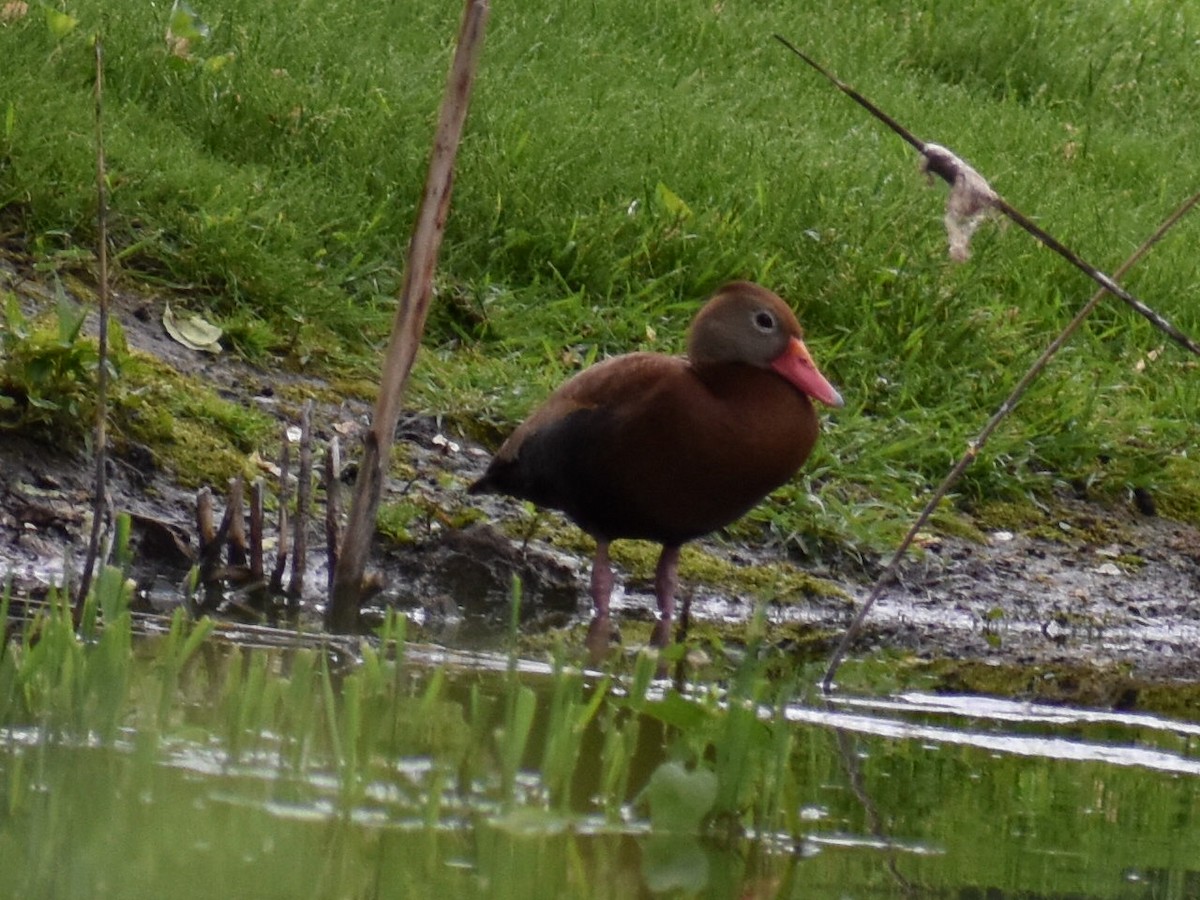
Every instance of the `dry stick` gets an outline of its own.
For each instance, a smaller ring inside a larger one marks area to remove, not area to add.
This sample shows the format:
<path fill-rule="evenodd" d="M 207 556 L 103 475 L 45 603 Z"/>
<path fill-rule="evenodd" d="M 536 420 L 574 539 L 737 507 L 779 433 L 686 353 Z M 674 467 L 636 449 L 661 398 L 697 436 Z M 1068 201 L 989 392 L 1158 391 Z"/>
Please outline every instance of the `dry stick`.
<path fill-rule="evenodd" d="M 279 500 L 278 535 L 276 557 L 268 587 L 269 594 L 276 596 L 282 593 L 283 575 L 289 555 L 288 534 L 288 518 L 287 507 L 290 497 L 289 479 L 290 457 L 290 443 L 286 424 L 282 429 L 280 459 L 279 465 L 280 475 L 278 492 Z"/>
<path fill-rule="evenodd" d="M 837 670 L 850 644 L 860 629 L 867 614 L 894 576 L 901 560 L 921 529 L 953 485 L 970 464 L 1000 423 L 1011 413 L 1022 396 L 1058 351 L 1081 325 L 1110 290 L 1104 287 L 1096 291 L 1065 328 L 1046 348 L 1020 380 L 1000 407 L 975 438 L 968 443 L 968 448 L 935 491 L 907 533 L 844 634 L 833 654 L 822 681 L 823 691 L 829 692 Z M 1180 205 L 1159 227 L 1113 274 L 1119 279 L 1146 254 L 1200 199 L 1197 192 Z"/>
<path fill-rule="evenodd" d="M 244 514 L 244 478 L 240 475 L 229 479 L 228 484 L 228 513 L 231 517 L 230 527 L 227 539 L 227 562 L 230 567 L 245 567 L 247 563 L 248 553 Z"/>
<path fill-rule="evenodd" d="M 219 602 L 221 594 L 221 551 L 230 521 L 228 508 L 219 527 L 214 524 L 214 500 L 211 488 L 205 486 L 197 493 L 196 502 L 197 530 L 199 545 L 198 557 L 199 581 L 203 589 L 203 598 L 201 602 L 202 608 L 214 608 Z"/>
<path fill-rule="evenodd" d="M 981 206 L 980 211 L 988 206 L 997 209 L 1026 231 L 1150 321 L 1173 340 L 1193 353 L 1200 356 L 1200 345 L 1151 308 L 1115 283 L 1111 277 L 1098 270 L 1018 211 L 980 179 L 982 190 L 987 192 L 976 197 Z M 925 169 L 944 179 L 953 189 L 972 176 L 979 177 L 973 169 L 945 148 L 922 141 L 851 86 L 843 82 L 780 35 L 775 35 L 777 40 L 917 150 L 925 157 Z"/>
<path fill-rule="evenodd" d="M 261 612 L 266 609 L 266 586 L 264 582 L 264 550 L 263 546 L 264 528 L 264 485 L 262 477 L 257 477 L 252 484 L 250 506 L 250 577 L 252 586 L 249 594 L 251 607 Z"/>
<path fill-rule="evenodd" d="M 214 524 L 212 489 L 206 486 L 198 491 L 196 500 L 197 529 L 199 544 L 198 560 L 200 560 L 203 573 L 203 564 L 213 556 L 211 549 L 216 533 L 216 528 Z"/>
<path fill-rule="evenodd" d="M 97 34 L 94 46 L 95 64 L 95 129 L 99 282 L 98 287 L 99 317 L 97 391 L 94 444 L 95 466 L 92 525 L 86 559 L 72 616 L 77 626 L 80 622 L 97 560 L 102 530 L 105 523 L 107 446 L 106 430 L 108 371 L 108 333 L 109 301 L 107 240 L 107 212 L 106 167 L 103 137 L 103 57 L 102 38 Z"/>
<path fill-rule="evenodd" d="M 371 545 L 382 488 L 387 475 L 403 391 L 418 349 L 431 297 L 433 275 L 443 235 L 452 190 L 454 164 L 465 121 L 489 9 L 488 0 L 467 0 L 439 117 L 427 177 L 408 252 L 404 278 L 370 430 L 366 436 L 341 554 L 336 567 L 332 594 L 325 621 L 330 631 L 349 632 L 356 627 L 363 594 L 364 572 Z"/>
<path fill-rule="evenodd" d="M 341 535 L 340 528 L 341 502 L 341 487 L 340 478 L 341 464 L 339 439 L 334 435 L 329 446 L 325 460 L 326 513 L 325 524 L 328 560 L 328 590 L 332 593 L 337 560 L 340 554 Z"/>
<path fill-rule="evenodd" d="M 300 455 L 298 471 L 297 503 L 294 525 L 294 535 L 292 555 L 292 566 L 288 590 L 288 596 L 297 603 L 303 592 L 303 581 L 306 573 L 307 555 L 307 529 L 311 506 L 312 478 L 312 400 L 307 400 L 302 410 L 301 420 Z"/>

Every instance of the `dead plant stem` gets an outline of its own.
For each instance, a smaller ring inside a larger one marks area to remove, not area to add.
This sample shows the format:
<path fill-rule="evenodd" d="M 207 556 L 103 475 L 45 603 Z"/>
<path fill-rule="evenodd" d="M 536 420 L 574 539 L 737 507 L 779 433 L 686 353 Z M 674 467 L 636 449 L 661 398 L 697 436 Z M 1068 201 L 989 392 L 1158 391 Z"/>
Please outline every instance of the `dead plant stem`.
<path fill-rule="evenodd" d="M 993 193 L 988 204 L 998 210 L 1024 230 L 1086 274 L 1102 287 L 1130 306 L 1173 340 L 1193 353 L 1200 356 L 1200 344 L 1181 331 L 1163 316 L 1122 288 L 1109 276 L 1099 270 L 1033 222 L 999 195 Z M 961 173 L 958 158 L 951 154 L 931 152 L 931 146 L 920 139 L 858 91 L 838 78 L 782 36 L 775 35 L 776 39 L 806 63 L 926 157 L 928 171 L 935 173 L 953 187 Z"/>
<path fill-rule="evenodd" d="M 106 453 L 107 449 L 106 421 L 107 417 L 109 288 L 108 279 L 106 166 L 103 136 L 103 79 L 104 65 L 102 36 L 97 34 L 94 41 L 95 81 L 94 85 L 98 253 L 98 294 L 99 316 L 95 427 L 93 443 L 93 453 L 95 466 L 92 519 L 88 549 L 73 610 L 75 625 L 80 623 L 98 558 L 101 539 L 107 517 Z"/>
<path fill-rule="evenodd" d="M 489 10 L 488 0 L 467 0 L 436 129 L 427 176 L 408 251 L 407 263 L 371 426 L 365 438 L 363 452 L 326 616 L 326 626 L 332 631 L 349 632 L 357 626 L 359 608 L 362 601 L 365 569 L 372 541 L 382 491 L 390 466 L 390 455 L 404 389 L 420 343 L 433 289 L 433 277 L 449 210 L 455 161 L 465 122 Z"/>
<path fill-rule="evenodd" d="M 832 655 L 822 681 L 823 691 L 830 692 L 838 667 L 871 608 L 894 577 L 901 560 L 940 502 L 978 454 L 996 428 L 1015 408 L 1020 399 L 1060 349 L 1083 323 L 1110 290 L 1104 286 L 1097 290 L 1059 335 L 1049 344 L 1016 385 L 1010 394 L 975 438 L 968 443 L 967 449 L 935 491 L 912 525 L 851 622 Z M 1200 201 L 1200 193 L 1196 193 L 1178 206 L 1114 273 L 1115 278 L 1122 277 L 1189 211 Z"/>

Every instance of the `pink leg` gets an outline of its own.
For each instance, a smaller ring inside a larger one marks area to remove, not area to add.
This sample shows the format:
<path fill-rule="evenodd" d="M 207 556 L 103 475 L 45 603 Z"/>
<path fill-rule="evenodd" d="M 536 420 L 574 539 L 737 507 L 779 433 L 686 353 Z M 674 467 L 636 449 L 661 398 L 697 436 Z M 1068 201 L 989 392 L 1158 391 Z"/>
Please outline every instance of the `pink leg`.
<path fill-rule="evenodd" d="M 671 625 L 674 612 L 675 594 L 678 582 L 677 572 L 680 553 L 680 547 L 664 546 L 657 566 L 655 580 L 655 591 L 661 618 L 656 626 L 652 642 L 658 646 L 664 646 L 669 642 Z"/>
<path fill-rule="evenodd" d="M 599 664 L 608 653 L 613 634 L 609 612 L 609 602 L 614 581 L 608 551 L 608 541 L 598 541 L 591 572 L 590 588 L 593 601 L 594 615 L 587 632 L 585 643 L 593 664 Z"/>
<path fill-rule="evenodd" d="M 609 602 L 614 581 L 608 551 L 609 545 L 607 541 L 598 540 L 591 573 L 590 584 L 590 590 L 594 607 L 594 613 L 597 618 L 607 618 L 609 614 Z"/>

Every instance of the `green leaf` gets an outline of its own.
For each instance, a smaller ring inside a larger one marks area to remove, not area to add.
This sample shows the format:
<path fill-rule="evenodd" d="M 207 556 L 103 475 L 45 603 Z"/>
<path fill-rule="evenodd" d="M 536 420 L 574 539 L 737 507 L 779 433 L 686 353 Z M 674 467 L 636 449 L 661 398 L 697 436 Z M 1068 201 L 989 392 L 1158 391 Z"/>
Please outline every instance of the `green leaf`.
<path fill-rule="evenodd" d="M 642 794 L 649 807 L 650 817 L 653 828 L 657 831 L 676 833 L 695 833 L 712 808 L 717 796 L 718 782 L 716 775 L 706 768 L 698 767 L 690 771 L 678 762 L 671 761 L 662 764 L 655 770 Z"/>
<path fill-rule="evenodd" d="M 26 362 L 23 374 L 26 380 L 33 385 L 39 385 L 45 382 L 53 372 L 53 362 L 42 355 L 30 359 Z"/>
<path fill-rule="evenodd" d="M 672 216 L 681 219 L 692 217 L 692 211 L 686 202 L 662 182 L 659 182 L 656 188 L 656 199 L 665 211 Z"/>
<path fill-rule="evenodd" d="M 79 25 L 79 20 L 67 14 L 46 6 L 47 22 L 51 35 L 56 39 L 61 40 L 71 33 Z"/>
<path fill-rule="evenodd" d="M 5 310 L 5 323 L 7 331 L 18 340 L 28 338 L 29 332 L 27 320 L 22 311 L 21 306 L 16 294 L 10 293 L 6 297 Z"/>
<path fill-rule="evenodd" d="M 106 623 L 111 624 L 127 609 L 126 599 L 127 595 L 124 589 L 125 576 L 120 568 L 109 565 L 102 568 L 95 583 L 95 590 L 103 618 Z"/>
<path fill-rule="evenodd" d="M 677 693 L 672 692 L 664 696 L 662 700 L 647 702 L 639 712 L 689 733 L 704 726 L 712 718 L 709 710 Z"/>
<path fill-rule="evenodd" d="M 86 311 L 83 307 L 72 300 L 59 285 L 57 292 L 58 339 L 62 346 L 70 346 L 76 341 L 86 319 Z"/>

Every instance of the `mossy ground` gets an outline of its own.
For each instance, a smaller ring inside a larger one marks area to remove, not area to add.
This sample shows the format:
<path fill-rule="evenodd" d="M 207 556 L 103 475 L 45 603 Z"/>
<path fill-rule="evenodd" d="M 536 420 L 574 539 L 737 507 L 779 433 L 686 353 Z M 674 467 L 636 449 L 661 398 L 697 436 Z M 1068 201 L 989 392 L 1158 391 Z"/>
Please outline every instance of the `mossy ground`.
<path fill-rule="evenodd" d="M 139 354 L 127 356 L 119 391 L 114 392 L 112 425 L 118 454 L 132 443 L 148 450 L 159 467 L 166 469 L 180 485 L 194 489 L 206 485 L 225 485 L 229 479 L 240 475 L 252 480 L 262 474 L 253 461 L 257 453 L 272 459 L 278 439 L 277 420 L 240 401 L 221 397 L 213 389 L 155 359 Z"/>
<path fill-rule="evenodd" d="M 969 158 L 1005 195 L 1104 268 L 1145 237 L 1194 185 L 1195 122 L 1177 113 L 1195 107 L 1194 13 L 1159 3 L 1083 10 L 1072 4 L 900 4 L 885 0 L 852 10 L 800 9 L 784 24 L 772 8 L 684 5 L 670 17 L 644 4 L 529 7 L 493 20 L 464 148 L 425 347 L 407 393 L 412 409 L 489 448 L 561 380 L 600 357 L 637 348 L 676 353 L 698 301 L 724 279 L 747 276 L 769 283 L 801 310 L 812 349 L 849 403 L 824 419 L 822 439 L 803 473 L 712 545 L 689 548 L 680 573 L 689 586 L 783 606 L 844 605 L 894 545 L 929 491 L 1092 286 L 1012 229 L 983 225 L 966 266 L 945 260 L 941 193 L 922 188 L 907 150 L 769 39 L 787 30 L 900 119 Z M 197 40 L 183 58 L 163 48 L 164 21 L 129 3 L 61 19 L 18 15 L 0 28 L 0 71 L 10 89 L 0 136 L 0 213 L 6 282 L 36 285 L 52 305 L 58 286 L 90 308 L 96 293 L 92 37 L 103 30 L 109 59 L 110 234 L 114 282 L 153 314 L 165 299 L 220 323 L 242 370 L 221 380 L 119 350 L 112 434 L 122 451 L 148 452 L 159 470 L 187 488 L 224 480 L 277 453 L 279 422 L 310 399 L 332 419 L 369 408 L 446 66 L 454 9 L 386 10 L 337 4 L 304 28 L 236 0 L 198 10 Z M 921 542 L 906 574 L 933 597 L 944 586 L 915 577 L 942 562 L 942 544 L 966 555 L 1006 530 L 1090 568 L 1096 546 L 1124 574 L 1152 582 L 1164 568 L 1126 512 L 1131 495 L 1181 524 L 1200 522 L 1196 363 L 1121 306 L 1106 302 L 1059 356 L 967 472 Z M 585 559 L 592 547 L 574 527 L 537 521 L 530 510 L 476 506 L 462 497 L 471 466 L 399 450 L 394 472 L 412 491 L 390 499 L 380 520 L 389 536 L 417 544 L 482 518 Z M 1196 332 L 1194 243 L 1181 234 L 1162 242 L 1131 278 L 1130 287 L 1187 331 Z M 59 439 L 86 446 L 91 344 L 66 346 Z M 655 546 L 618 544 L 615 557 L 639 592 L 652 576 Z M 251 369 L 273 383 L 274 410 L 258 411 L 240 381 Z M 1082 605 L 1049 611 L 1046 620 L 1107 623 L 1111 613 Z M 991 602 L 971 615 L 1000 634 L 1016 614 Z M 19 348 L 48 355 L 55 338 L 44 341 Z M 1181 570 L 1194 559 L 1179 537 Z M 1059 501 L 1082 497 L 1089 512 Z"/>

